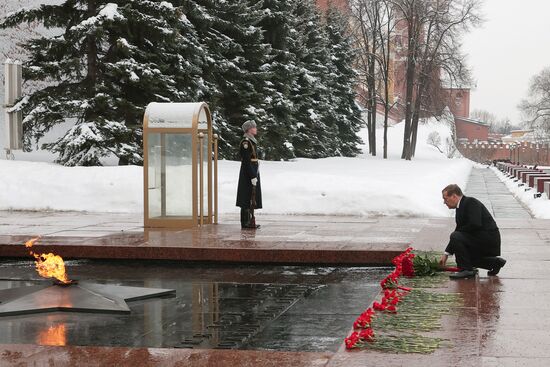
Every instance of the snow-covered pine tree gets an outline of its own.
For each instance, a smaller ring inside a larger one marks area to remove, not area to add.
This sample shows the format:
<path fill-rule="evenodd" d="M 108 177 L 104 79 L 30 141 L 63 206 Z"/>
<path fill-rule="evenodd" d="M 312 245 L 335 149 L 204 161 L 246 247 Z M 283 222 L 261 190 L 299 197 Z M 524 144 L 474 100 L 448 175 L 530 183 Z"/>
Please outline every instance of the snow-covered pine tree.
<path fill-rule="evenodd" d="M 219 146 L 221 156 L 225 158 L 235 158 L 239 155 L 237 147 L 242 137 L 241 125 L 247 120 L 254 120 L 261 128 L 265 119 L 265 110 L 263 109 L 265 81 L 267 74 L 261 68 L 267 61 L 270 54 L 270 46 L 264 42 L 262 29 L 259 24 L 264 16 L 260 5 L 244 0 L 225 1 L 221 0 L 182 0 L 189 18 L 196 28 L 200 40 L 207 52 L 206 63 L 204 69 L 204 78 L 213 88 L 207 99 L 216 113 L 216 127 L 221 137 Z"/>
<path fill-rule="evenodd" d="M 262 71 L 268 72 L 268 77 L 263 94 L 264 94 L 263 108 L 266 112 L 265 120 L 261 122 L 260 129 L 262 139 L 261 143 L 266 159 L 273 160 L 291 159 L 295 157 L 295 149 L 292 143 L 296 132 L 296 125 L 293 121 L 294 115 L 294 107 L 290 97 L 291 91 L 297 79 L 298 68 L 296 64 L 296 55 L 289 51 L 293 43 L 296 33 L 295 26 L 300 22 L 295 17 L 294 9 L 296 5 L 295 1 L 283 0 L 256 0 L 255 2 L 262 4 L 264 11 L 264 17 L 261 23 L 264 33 L 265 41 L 271 45 L 271 54 L 267 63 L 262 67 Z"/>
<path fill-rule="evenodd" d="M 336 124 L 338 128 L 338 137 L 340 142 L 340 153 L 345 156 L 355 156 L 361 151 L 358 145 L 362 143 L 358 133 L 364 123 L 361 117 L 361 111 L 356 102 L 356 89 L 357 75 L 353 68 L 354 61 L 356 56 L 352 37 L 350 33 L 348 21 L 344 15 L 332 5 L 327 11 L 325 19 L 326 34 L 328 35 L 328 46 L 330 50 L 330 76 L 328 84 L 328 88 L 331 92 L 331 104 L 336 115 Z"/>
<path fill-rule="evenodd" d="M 204 90 L 204 84 L 200 78 L 203 52 L 197 40 L 194 28 L 181 11 L 168 2 L 141 0 L 120 0 L 116 2 L 100 0 L 67 0 L 58 5 L 44 5 L 30 10 L 24 9 L 6 16 L 1 23 L 2 28 L 12 27 L 24 22 L 38 21 L 46 27 L 59 29 L 59 36 L 32 39 L 24 45 L 30 54 L 25 66 L 24 79 L 48 81 L 49 85 L 23 98 L 16 107 L 24 112 L 24 127 L 27 146 L 33 141 L 38 142 L 54 125 L 67 121 L 74 121 L 74 125 L 56 142 L 46 148 L 59 153 L 58 162 L 67 165 L 100 165 L 102 157 L 113 155 L 118 156 L 120 164 L 138 164 L 142 162 L 141 123 L 145 105 L 153 101 L 191 101 L 199 99 Z"/>
<path fill-rule="evenodd" d="M 296 156 L 312 158 L 319 158 L 338 155 L 342 154 L 339 138 L 335 110 L 331 103 L 331 91 L 329 87 L 334 76 L 331 72 L 329 46 L 326 35 L 317 6 L 313 0 L 297 0 L 294 19 L 298 22 L 295 26 L 294 42 L 291 44 L 290 51 L 295 54 L 298 68 L 297 80 L 291 92 L 291 99 L 295 108 L 294 119 L 297 129 L 293 139 Z"/>

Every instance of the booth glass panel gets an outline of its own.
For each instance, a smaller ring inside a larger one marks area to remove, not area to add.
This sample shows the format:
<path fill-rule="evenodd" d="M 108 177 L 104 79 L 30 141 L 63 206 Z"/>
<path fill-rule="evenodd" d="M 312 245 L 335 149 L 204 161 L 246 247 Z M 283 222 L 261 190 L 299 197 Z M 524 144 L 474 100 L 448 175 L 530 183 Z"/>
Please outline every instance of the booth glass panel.
<path fill-rule="evenodd" d="M 151 133 L 148 137 L 148 191 L 149 201 L 148 210 L 149 218 L 181 217 L 192 218 L 192 213 L 192 138 L 190 134 L 166 133 Z"/>
<path fill-rule="evenodd" d="M 166 134 L 166 216 L 187 217 L 191 218 L 193 213 L 192 176 L 192 138 L 191 134 Z"/>
<path fill-rule="evenodd" d="M 161 169 L 161 134 L 153 133 L 148 135 L 148 140 L 147 144 L 148 156 L 147 168 L 148 180 L 148 216 L 151 218 L 160 217 L 161 215 Z"/>

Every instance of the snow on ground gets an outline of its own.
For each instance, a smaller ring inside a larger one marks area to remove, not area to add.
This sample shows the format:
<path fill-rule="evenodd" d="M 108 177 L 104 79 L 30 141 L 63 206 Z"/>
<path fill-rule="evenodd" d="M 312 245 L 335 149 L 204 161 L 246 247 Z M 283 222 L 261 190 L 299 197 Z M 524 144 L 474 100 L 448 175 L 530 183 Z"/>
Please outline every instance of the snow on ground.
<path fill-rule="evenodd" d="M 264 209 L 260 212 L 283 214 L 379 215 L 420 216 L 447 216 L 452 214 L 442 203 L 440 191 L 443 187 L 450 183 L 455 183 L 464 186 L 471 170 L 471 163 L 464 159 L 448 159 L 435 148 L 426 144 L 427 137 L 431 131 L 438 131 L 443 141 L 449 134 L 448 128 L 440 125 L 432 124 L 420 127 L 417 155 L 413 161 L 400 160 L 402 145 L 403 128 L 401 123 L 389 129 L 389 160 L 365 155 L 355 158 L 299 159 L 292 163 L 262 162 L 261 169 L 262 189 L 264 196 Z M 220 186 L 222 208 L 225 212 L 234 204 L 236 189 L 237 175 L 229 172 L 238 172 L 238 162 L 227 162 Z M 377 137 L 379 144 L 378 152 L 381 156 L 382 129 L 380 129 Z M 363 142 L 367 140 L 366 131 L 362 131 Z"/>
<path fill-rule="evenodd" d="M 525 186 L 518 187 L 518 182 L 514 182 L 513 179 L 508 177 L 495 167 L 491 167 L 491 168 L 499 178 L 503 182 L 519 201 L 529 208 L 535 218 L 544 219 L 550 219 L 550 201 L 547 195 L 544 192 L 540 198 L 535 198 L 534 195 L 537 190 L 531 189 L 525 192 Z"/>
<path fill-rule="evenodd" d="M 51 163 L 0 160 L 0 168 L 2 175 L 0 182 L 0 209 L 31 210 L 65 210 L 111 212 L 139 212 L 143 211 L 142 202 L 142 168 L 133 166 L 117 167 L 66 167 Z"/>
<path fill-rule="evenodd" d="M 264 208 L 258 213 L 269 214 L 307 214 L 340 215 L 446 216 L 454 214 L 443 205 L 440 194 L 442 188 L 450 183 L 456 183 L 465 187 L 472 165 L 467 159 L 449 159 L 435 148 L 426 143 L 429 134 L 436 130 L 444 142 L 449 133 L 448 127 L 432 122 L 419 127 L 419 141 L 416 157 L 411 161 L 400 160 L 403 130 L 402 123 L 389 128 L 389 160 L 364 155 L 354 158 L 298 159 L 291 162 L 261 162 L 261 174 Z M 50 163 L 0 160 L 0 210 L 64 210 L 141 213 L 143 209 L 142 202 L 142 167 L 64 167 Z M 235 201 L 240 162 L 219 161 L 219 187 L 220 213 L 238 213 Z M 382 149 L 382 129 L 377 136 L 380 156 Z M 360 133 L 366 142 L 366 130 Z"/>

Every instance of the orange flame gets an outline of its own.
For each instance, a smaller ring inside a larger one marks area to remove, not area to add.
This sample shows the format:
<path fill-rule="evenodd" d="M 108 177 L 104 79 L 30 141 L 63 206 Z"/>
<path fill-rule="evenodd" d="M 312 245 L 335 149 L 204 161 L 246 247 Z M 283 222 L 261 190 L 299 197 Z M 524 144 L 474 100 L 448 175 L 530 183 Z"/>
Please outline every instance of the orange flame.
<path fill-rule="evenodd" d="M 60 346 L 65 346 L 67 343 L 66 329 L 65 324 L 59 324 L 55 326 L 51 326 L 46 330 L 40 332 L 37 337 L 37 342 L 39 345 Z"/>
<path fill-rule="evenodd" d="M 36 259 L 35 261 L 36 269 L 40 276 L 47 278 L 54 278 L 58 280 L 63 283 L 70 283 L 71 281 L 67 276 L 63 259 L 59 256 L 52 253 L 37 254 L 30 250 L 29 249 L 30 254 Z M 26 242 L 24 247 L 31 249 L 34 244 L 41 237 L 37 237 Z"/>

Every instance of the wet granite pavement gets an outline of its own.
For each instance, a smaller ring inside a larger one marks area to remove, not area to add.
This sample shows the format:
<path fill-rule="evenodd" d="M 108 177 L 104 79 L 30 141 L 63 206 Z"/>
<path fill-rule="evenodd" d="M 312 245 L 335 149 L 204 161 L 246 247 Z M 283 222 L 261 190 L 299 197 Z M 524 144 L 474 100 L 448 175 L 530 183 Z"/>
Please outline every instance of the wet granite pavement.
<path fill-rule="evenodd" d="M 37 251 L 54 252 L 66 258 L 143 259 L 259 263 L 297 263 L 373 265 L 388 264 L 392 258 L 409 246 L 420 229 L 432 227 L 432 220 L 425 218 L 411 219 L 408 226 L 403 227 L 392 218 L 370 218 L 311 216 L 258 216 L 258 221 L 264 225 L 259 231 L 241 231 L 237 216 L 224 216 L 221 224 L 185 230 L 142 229 L 142 218 L 137 215 L 120 214 L 56 212 L 46 213 L 0 212 L 0 257 L 27 257 L 29 252 L 21 245 L 30 238 L 41 236 L 35 245 Z"/>
<path fill-rule="evenodd" d="M 466 195 L 478 198 L 488 209 L 494 217 L 498 219 L 503 218 L 531 218 L 531 215 L 526 207 L 517 200 L 511 194 L 503 182 L 488 168 L 473 169 L 467 186 L 465 192 Z"/>
<path fill-rule="evenodd" d="M 84 282 L 142 287 L 176 289 L 176 296 L 128 302 L 132 313 L 128 315 L 60 312 L 14 316 L 0 316 L 0 344 L 21 344 L 135 347 L 249 349 L 313 352 L 336 352 L 341 342 L 341 338 L 355 318 L 357 305 L 374 299 L 379 290 L 378 281 L 388 269 L 370 268 L 275 266 L 205 266 L 176 263 L 153 263 L 141 261 L 107 262 L 81 260 L 67 262 L 67 270 L 71 278 Z M 40 280 L 30 261 L 0 261 L 0 289 L 52 283 L 48 280 Z"/>
<path fill-rule="evenodd" d="M 474 170 L 465 193 L 482 199 L 492 211 L 501 230 L 503 257 L 509 261 L 498 277 L 487 277 L 485 270 L 475 279 L 447 282 L 439 291 L 459 293 L 464 303 L 443 319 L 443 329 L 432 334 L 452 341 L 450 345 L 429 355 L 389 354 L 366 350 L 347 352 L 341 344 L 352 323 L 347 323 L 336 344 L 323 338 L 343 325 L 340 316 L 349 314 L 351 320 L 372 302 L 373 293 L 367 289 L 373 280 L 365 281 L 364 297 L 355 295 L 355 286 L 362 282 L 363 271 L 377 271 L 359 268 L 333 267 L 328 268 L 301 266 L 296 267 L 215 265 L 196 271 L 200 264 L 182 266 L 178 263 L 153 262 L 147 265 L 158 268 L 151 277 L 163 284 L 180 285 L 171 279 L 171 267 L 175 267 L 184 284 L 199 284 L 203 296 L 212 293 L 210 284 L 222 284 L 222 293 L 229 296 L 234 289 L 226 289 L 228 283 L 243 283 L 240 292 L 261 291 L 262 286 L 291 284 L 309 287 L 304 293 L 322 296 L 323 301 L 316 302 L 314 298 L 292 296 L 301 299 L 277 318 L 284 325 L 293 324 L 288 329 L 271 322 L 256 335 L 264 334 L 266 343 L 261 347 L 253 340 L 246 346 L 249 350 L 228 350 L 181 347 L 162 348 L 122 347 L 88 346 L 49 346 L 35 340 L 18 341 L 25 344 L 0 344 L 0 366 L 15 366 L 320 366 L 485 366 L 550 366 L 550 312 L 547 305 L 550 300 L 550 220 L 533 219 L 489 170 Z M 316 224 L 307 232 L 294 232 L 286 235 L 303 239 L 305 249 L 314 232 L 322 244 L 332 243 L 328 248 L 338 243 L 336 237 L 321 233 L 321 229 L 343 228 L 359 230 L 363 239 L 368 237 L 403 238 L 422 250 L 442 250 L 454 225 L 453 218 L 350 218 L 272 217 L 272 223 L 281 228 L 293 226 L 293 222 Z M 117 272 L 116 284 L 143 285 L 147 277 L 140 277 L 143 268 L 130 261 L 118 262 L 78 260 L 69 262 L 69 271 L 81 278 L 114 283 L 111 273 Z M 30 262 L 23 268 L 13 265 L 15 260 L 4 260 L 0 272 L 7 272 L 7 278 L 1 274 L 2 281 L 36 281 L 36 276 L 29 276 Z M 54 335 L 62 334 L 48 318 L 59 314 L 44 315 L 35 325 L 34 334 L 21 323 L 14 333 L 37 335 L 37 325 Z M 147 307 L 178 300 L 164 299 L 131 304 L 137 316 Z M 76 325 L 86 331 L 90 340 L 98 336 L 98 328 L 109 329 L 100 323 L 92 330 L 85 329 L 87 322 L 75 317 Z M 144 317 L 137 330 L 154 330 L 153 326 L 162 322 Z M 320 348 L 314 349 L 305 344 L 292 350 L 308 338 L 315 336 Z M 173 330 L 178 340 L 190 337 L 182 331 L 188 327 L 170 329 L 169 322 L 166 329 Z M 159 333 L 151 332 L 152 343 L 143 345 L 155 346 Z M 339 301 L 332 305 L 324 300 L 332 296 Z M 163 310 L 152 313 L 170 318 Z M 326 319 L 325 327 L 314 321 Z M 347 282 L 350 286 L 346 292 L 341 286 Z M 280 347 L 285 351 L 262 350 Z M 268 244 L 265 238 L 254 243 Z M 294 294 L 299 295 L 304 289 L 298 288 Z M 284 229 L 277 236 L 285 236 Z M 211 314 L 200 312 L 206 318 Z M 186 291 L 193 293 L 193 286 Z"/>

